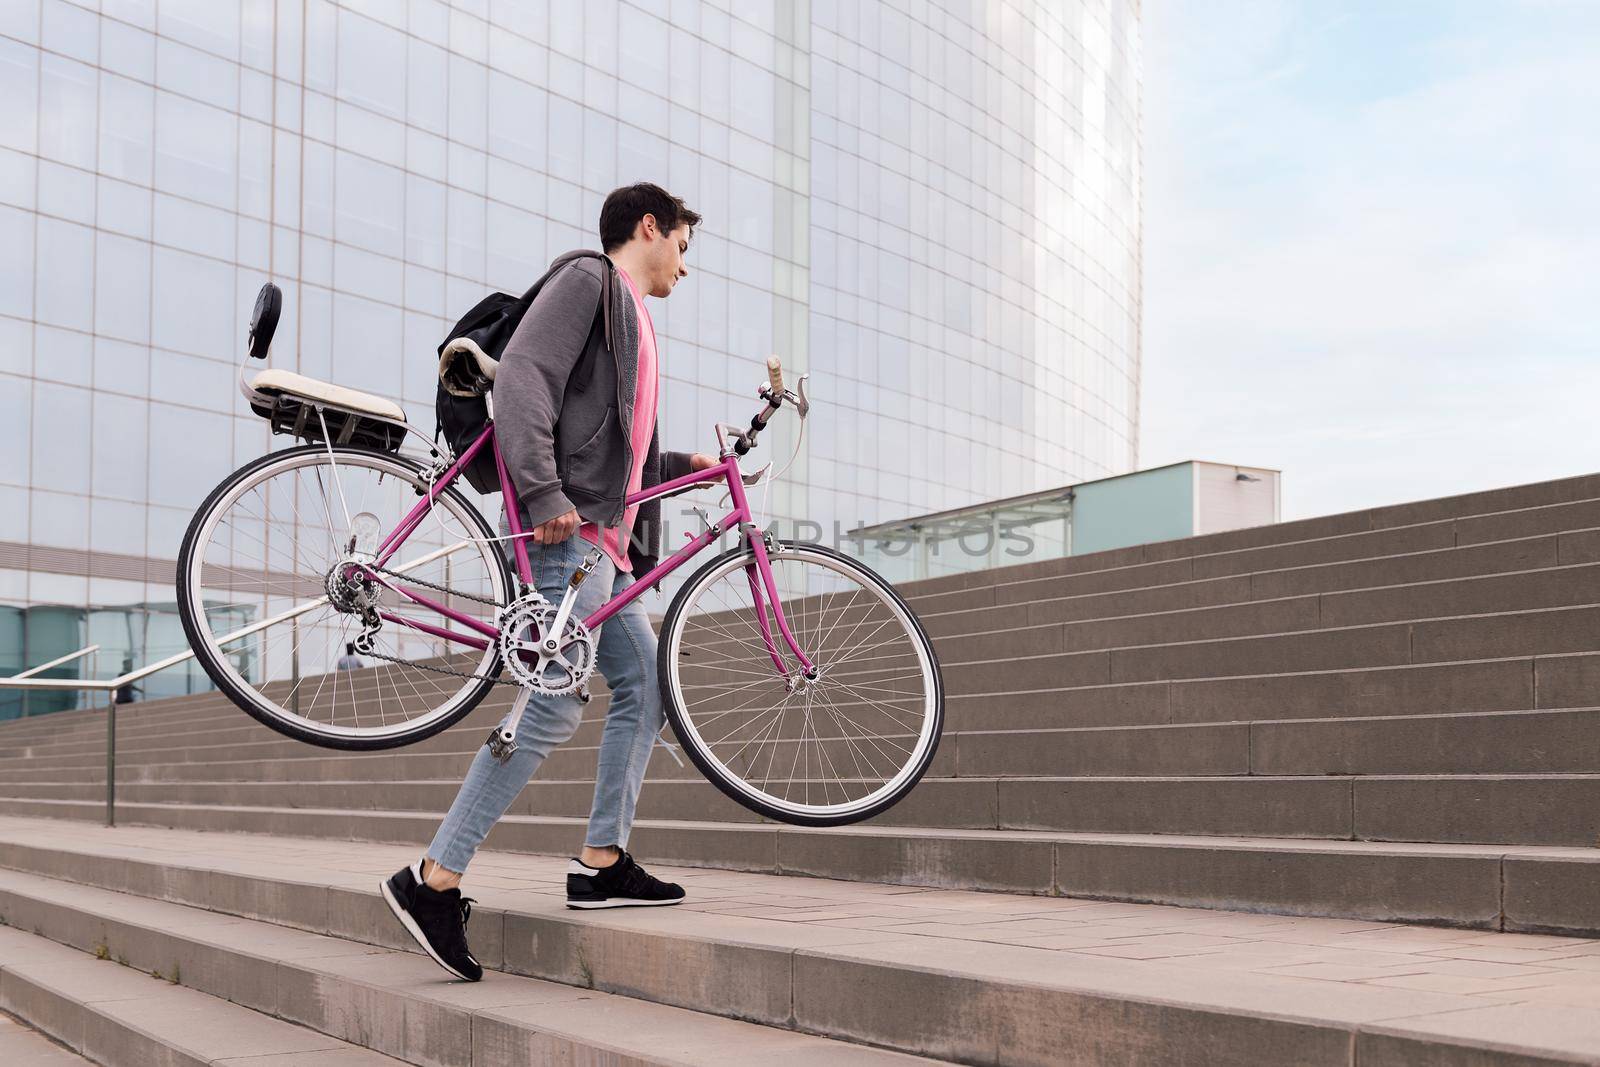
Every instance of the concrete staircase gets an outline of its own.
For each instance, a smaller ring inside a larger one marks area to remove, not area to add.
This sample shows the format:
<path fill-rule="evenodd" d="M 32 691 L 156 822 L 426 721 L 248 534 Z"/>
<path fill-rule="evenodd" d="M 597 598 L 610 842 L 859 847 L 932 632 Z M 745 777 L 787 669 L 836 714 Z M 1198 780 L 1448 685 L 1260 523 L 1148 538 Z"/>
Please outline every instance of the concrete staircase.
<path fill-rule="evenodd" d="M 1590 476 L 914 583 L 903 589 L 937 640 L 949 695 L 947 732 L 932 772 L 906 802 L 868 825 L 811 831 L 761 821 L 661 754 L 654 757 L 631 847 L 650 863 L 706 869 L 706 894 L 739 871 L 782 896 L 848 883 L 850 908 L 876 896 L 989 900 L 1032 923 L 1085 900 L 1229 910 L 1215 922 L 1317 924 L 1366 937 L 1375 922 L 1404 921 L 1454 930 L 1406 928 L 1415 943 L 1512 931 L 1566 936 L 1489 941 L 1494 953 L 1542 953 L 1517 989 L 1582 988 L 1600 1005 L 1600 968 L 1548 965 L 1552 959 L 1600 959 L 1583 949 L 1600 924 L 1600 476 Z M 891 1026 L 861 998 L 822 1012 L 798 962 L 815 945 L 768 915 L 726 964 L 749 980 L 751 959 L 787 961 L 786 1002 L 739 1008 L 738 989 L 683 999 L 615 971 L 646 927 L 675 946 L 651 950 L 652 966 L 679 968 L 725 950 L 717 930 L 650 920 L 580 917 L 542 917 L 590 946 L 588 983 L 638 1002 L 733 1018 L 763 1034 L 803 1030 L 864 1056 L 860 1043 L 971 1062 L 1057 1062 L 1066 1046 L 1080 1062 L 1125 1062 L 1152 1021 L 1129 1005 L 1181 1002 L 1199 1013 L 1170 1025 L 1201 1044 L 1146 1049 L 1141 1061 L 1354 1062 L 1454 1062 L 1452 1049 L 1499 1062 L 1503 1019 L 1475 1036 L 1406 1023 L 1402 1044 L 1376 1020 L 1447 1015 L 1464 1022 L 1485 1002 L 1400 1004 L 1393 998 L 1307 1005 L 1279 1059 L 1254 1046 L 1302 988 L 1228 971 L 1227 986 L 1253 991 L 1218 999 L 1215 980 L 1186 984 L 1152 966 L 1082 975 L 1055 957 L 1056 999 L 1019 990 L 1063 944 L 968 942 L 949 934 L 972 920 L 930 919 L 943 935 L 880 951 L 858 980 L 921 1004 L 945 1003 L 973 1028 L 962 1037 L 935 1018 Z M 446 735 L 394 753 L 345 757 L 275 736 L 214 695 L 145 704 L 122 713 L 118 749 L 119 820 L 153 827 L 279 835 L 309 849 L 335 841 L 372 842 L 387 863 L 429 839 L 472 754 L 510 699 L 508 688 Z M 0 892 L 0 915 L 21 907 L 42 878 L 61 879 L 79 910 L 41 933 L 57 940 L 115 904 L 144 921 L 146 903 L 241 916 L 270 945 L 293 914 L 264 904 L 293 890 L 270 870 L 184 875 L 200 888 L 246 880 L 254 910 L 210 889 L 178 893 L 169 856 L 130 882 L 71 858 L 68 846 L 23 845 L 0 836 L 0 864 L 33 872 Z M 101 818 L 104 723 L 91 711 L 0 725 L 0 814 L 32 820 Z M 588 809 L 605 696 L 600 690 L 577 737 L 554 755 L 488 842 L 497 861 L 537 864 L 571 851 Z M 1531 1028 L 1521 1045 L 1564 1063 L 1600 1057 L 1600 1014 L 1573 1022 Z M 1429 971 L 1415 989 L 1446 997 L 1507 996 L 1508 985 L 1464 994 L 1453 983 L 1505 979 Z M 394 941 L 378 922 L 336 923 L 316 932 L 366 949 Z M 501 963 L 529 980 L 582 983 L 585 972 L 507 957 Z M 1177 924 L 1209 913 L 1098 904 Z M 318 886 L 371 897 L 328 862 Z M 1058 1054 L 1020 1037 L 1049 1018 Z M 350 976 L 306 972 L 293 980 L 342 990 Z M 1120 1022 L 1084 1009 L 1085 998 L 1111 998 Z M 943 959 L 940 980 L 916 977 L 933 954 Z M 354 1040 L 410 1062 L 444 1062 Z"/>

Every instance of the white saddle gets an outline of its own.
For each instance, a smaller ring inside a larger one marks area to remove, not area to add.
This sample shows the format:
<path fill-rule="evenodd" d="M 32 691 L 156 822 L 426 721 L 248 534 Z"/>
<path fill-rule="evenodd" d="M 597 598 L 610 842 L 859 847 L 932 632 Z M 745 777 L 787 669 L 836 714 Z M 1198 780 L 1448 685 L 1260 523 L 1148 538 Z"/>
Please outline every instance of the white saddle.
<path fill-rule="evenodd" d="M 404 423 L 405 415 L 400 405 L 384 397 L 347 388 L 279 368 L 267 368 L 241 380 L 246 397 L 253 401 L 263 399 L 269 403 L 278 396 L 295 397 L 368 416 Z"/>

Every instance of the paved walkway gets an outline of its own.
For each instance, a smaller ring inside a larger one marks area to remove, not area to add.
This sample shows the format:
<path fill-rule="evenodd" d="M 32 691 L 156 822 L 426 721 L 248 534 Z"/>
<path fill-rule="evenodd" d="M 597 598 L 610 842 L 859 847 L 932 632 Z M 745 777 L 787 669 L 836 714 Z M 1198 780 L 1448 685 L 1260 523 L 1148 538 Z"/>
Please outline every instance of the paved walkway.
<path fill-rule="evenodd" d="M 1458 994 L 1486 1002 L 1561 1005 L 1593 1011 L 1592 1025 L 1600 1036 L 1600 939 L 1500 933 L 1338 919 L 1294 917 L 849 882 L 656 865 L 641 857 L 654 874 L 684 884 L 689 900 L 675 911 L 734 916 L 780 924 L 881 932 L 889 939 L 945 939 L 1051 951 L 1079 964 L 1098 956 L 1218 974 L 1243 971 L 1292 981 L 1310 997 L 1329 983 Z M 92 827 L 0 816 L 0 839 L 180 864 L 317 883 L 372 884 L 415 856 L 414 847 L 137 827 Z M 490 907 L 563 910 L 566 858 L 482 851 L 466 879 L 466 890 Z"/>

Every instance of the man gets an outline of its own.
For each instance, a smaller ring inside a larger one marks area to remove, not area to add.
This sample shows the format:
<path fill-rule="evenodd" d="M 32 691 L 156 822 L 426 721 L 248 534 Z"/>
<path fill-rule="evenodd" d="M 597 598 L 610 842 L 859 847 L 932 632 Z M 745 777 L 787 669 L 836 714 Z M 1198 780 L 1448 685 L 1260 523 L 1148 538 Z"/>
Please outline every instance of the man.
<path fill-rule="evenodd" d="M 656 184 L 642 183 L 612 191 L 601 208 L 600 235 L 605 256 L 568 254 L 545 283 L 503 351 L 493 388 L 496 434 L 516 491 L 535 583 L 548 599 L 559 604 L 572 573 L 592 550 L 600 562 L 579 588 L 572 614 L 581 619 L 656 565 L 660 502 L 624 508 L 625 495 L 716 463 L 710 455 L 659 452 L 655 430 L 658 387 L 656 339 L 644 296 L 667 297 L 687 271 L 683 259 L 700 216 Z M 581 908 L 677 904 L 684 890 L 650 876 L 625 849 L 647 763 L 664 718 L 657 678 L 657 639 L 639 599 L 606 621 L 597 633 L 597 666 L 612 693 L 600 747 L 594 800 L 583 848 L 567 869 L 567 906 Z M 462 897 L 458 884 L 478 846 L 550 751 L 578 729 L 582 705 L 577 695 L 531 697 L 526 693 L 514 751 L 503 763 L 482 747 L 424 858 L 383 882 L 382 891 L 394 914 L 431 957 L 456 976 L 476 982 L 483 971 L 468 949 L 465 927 L 471 898 Z M 509 518 L 502 516 L 500 533 L 509 534 Z"/>
<path fill-rule="evenodd" d="M 358 670 L 364 668 L 364 662 L 356 653 L 354 643 L 346 643 L 345 652 L 336 662 L 336 671 Z"/>

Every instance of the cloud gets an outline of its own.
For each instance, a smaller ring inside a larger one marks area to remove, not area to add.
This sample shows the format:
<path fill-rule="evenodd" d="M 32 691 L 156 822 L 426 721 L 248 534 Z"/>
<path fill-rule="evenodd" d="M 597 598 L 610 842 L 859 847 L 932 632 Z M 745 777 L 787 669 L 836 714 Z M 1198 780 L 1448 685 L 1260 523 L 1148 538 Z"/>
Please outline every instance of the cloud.
<path fill-rule="evenodd" d="M 1286 519 L 1600 469 L 1600 451 L 1589 439 L 1597 393 L 1590 371 L 1600 347 L 1592 264 L 1600 250 L 1600 209 L 1594 195 L 1600 152 L 1589 133 L 1600 99 L 1600 76 L 1587 53 L 1592 10 L 1564 4 L 1485 7 L 1253 2 L 1195 5 L 1156 0 L 1145 5 L 1145 313 L 1141 467 L 1192 457 L 1283 468 Z"/>

